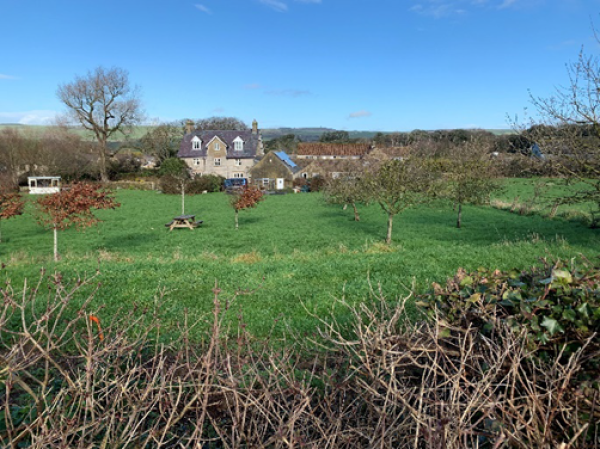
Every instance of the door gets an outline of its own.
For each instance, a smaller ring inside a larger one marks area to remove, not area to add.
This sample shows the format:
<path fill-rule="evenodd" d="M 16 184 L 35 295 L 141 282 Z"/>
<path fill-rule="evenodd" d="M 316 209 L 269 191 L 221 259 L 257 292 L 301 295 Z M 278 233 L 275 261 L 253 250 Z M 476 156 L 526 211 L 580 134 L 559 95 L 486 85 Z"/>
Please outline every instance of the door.
<path fill-rule="evenodd" d="M 276 181 L 276 188 L 277 190 L 281 190 L 284 189 L 284 178 L 277 178 Z"/>

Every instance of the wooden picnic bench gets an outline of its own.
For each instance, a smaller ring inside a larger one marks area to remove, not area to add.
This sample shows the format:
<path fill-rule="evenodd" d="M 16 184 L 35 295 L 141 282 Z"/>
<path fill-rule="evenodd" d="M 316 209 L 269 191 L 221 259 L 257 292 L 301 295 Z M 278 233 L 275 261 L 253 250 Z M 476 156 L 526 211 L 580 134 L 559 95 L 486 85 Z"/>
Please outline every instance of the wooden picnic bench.
<path fill-rule="evenodd" d="M 181 216 L 174 217 L 172 221 L 164 225 L 169 228 L 169 232 L 176 228 L 187 228 L 192 230 L 196 227 L 200 226 L 203 222 L 202 220 L 195 221 L 195 215 L 179 215 Z"/>

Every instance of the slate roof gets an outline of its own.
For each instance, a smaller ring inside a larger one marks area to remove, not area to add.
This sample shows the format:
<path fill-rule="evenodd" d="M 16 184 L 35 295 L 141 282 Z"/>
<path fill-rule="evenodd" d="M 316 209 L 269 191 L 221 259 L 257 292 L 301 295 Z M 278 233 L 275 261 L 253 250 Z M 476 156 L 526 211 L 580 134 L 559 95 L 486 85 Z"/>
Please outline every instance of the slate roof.
<path fill-rule="evenodd" d="M 186 134 L 181 142 L 178 157 L 183 158 L 198 158 L 207 156 L 207 144 L 217 135 L 226 145 L 226 158 L 244 159 L 249 158 L 256 158 L 260 134 L 252 134 L 252 130 L 248 130 L 197 130 L 191 133 Z M 235 151 L 233 141 L 239 136 L 244 142 L 243 151 Z M 197 135 L 202 141 L 201 149 L 193 150 L 192 140 Z"/>

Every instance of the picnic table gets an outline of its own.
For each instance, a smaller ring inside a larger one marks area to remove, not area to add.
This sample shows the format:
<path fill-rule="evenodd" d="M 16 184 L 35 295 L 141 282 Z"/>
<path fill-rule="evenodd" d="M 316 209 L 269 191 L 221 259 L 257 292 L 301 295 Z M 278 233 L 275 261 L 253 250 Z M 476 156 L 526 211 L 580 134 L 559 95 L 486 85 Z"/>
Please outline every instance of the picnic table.
<path fill-rule="evenodd" d="M 188 228 L 192 230 L 202 224 L 203 220 L 195 221 L 195 215 L 179 215 L 181 216 L 174 217 L 172 221 L 164 225 L 171 231 L 176 228 Z"/>

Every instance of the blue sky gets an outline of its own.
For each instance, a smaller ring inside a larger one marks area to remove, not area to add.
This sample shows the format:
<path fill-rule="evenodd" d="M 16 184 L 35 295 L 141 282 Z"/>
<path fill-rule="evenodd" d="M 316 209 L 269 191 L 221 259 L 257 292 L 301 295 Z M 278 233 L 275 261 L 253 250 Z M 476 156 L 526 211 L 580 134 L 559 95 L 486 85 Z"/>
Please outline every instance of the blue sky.
<path fill-rule="evenodd" d="M 58 86 L 98 66 L 123 68 L 129 72 L 131 83 L 139 85 L 148 119 L 169 120 L 221 115 L 238 117 L 249 123 L 256 117 L 261 128 L 320 126 L 352 130 L 408 131 L 413 129 L 482 128 L 507 128 L 507 115 L 521 114 L 528 105 L 528 89 L 540 96 L 550 95 L 554 87 L 568 82 L 564 63 L 575 60 L 582 45 L 588 53 L 600 53 L 600 46 L 593 40 L 592 21 L 600 28 L 600 0 L 105 0 L 0 0 L 0 123 L 44 123 L 63 109 L 55 94 Z"/>

